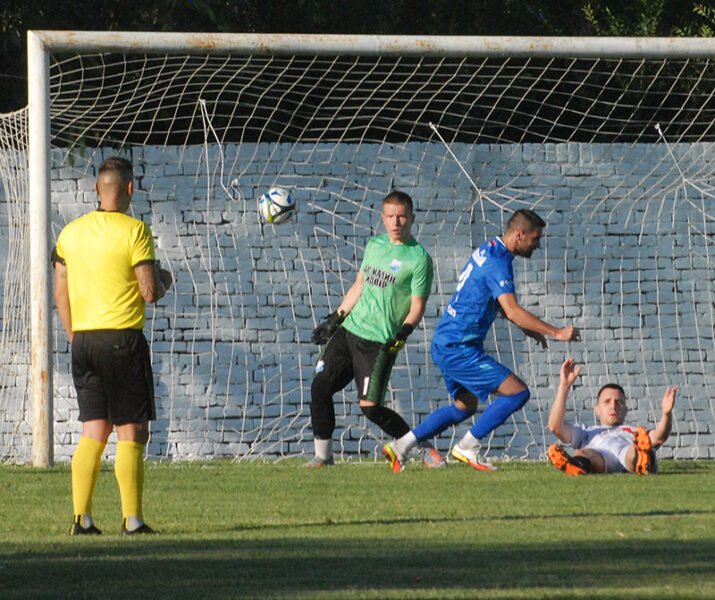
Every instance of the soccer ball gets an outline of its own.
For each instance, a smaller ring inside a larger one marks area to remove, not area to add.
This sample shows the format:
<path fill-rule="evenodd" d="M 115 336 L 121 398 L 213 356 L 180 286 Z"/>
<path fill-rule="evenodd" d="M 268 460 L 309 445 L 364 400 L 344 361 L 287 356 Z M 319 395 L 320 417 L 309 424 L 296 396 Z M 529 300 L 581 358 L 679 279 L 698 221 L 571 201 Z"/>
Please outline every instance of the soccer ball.
<path fill-rule="evenodd" d="M 274 187 L 260 197 L 258 209 L 261 217 L 263 221 L 274 224 L 279 224 L 284 222 L 291 218 L 295 212 L 296 206 L 290 192 L 282 188 Z"/>

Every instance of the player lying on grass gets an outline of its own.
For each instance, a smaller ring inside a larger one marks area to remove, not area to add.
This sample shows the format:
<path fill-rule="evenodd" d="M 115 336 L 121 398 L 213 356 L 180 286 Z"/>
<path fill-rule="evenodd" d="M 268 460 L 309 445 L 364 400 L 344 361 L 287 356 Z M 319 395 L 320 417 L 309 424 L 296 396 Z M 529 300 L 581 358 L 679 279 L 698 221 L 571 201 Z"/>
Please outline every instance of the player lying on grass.
<path fill-rule="evenodd" d="M 604 385 L 599 392 L 594 411 L 600 422 L 600 426 L 585 426 L 565 421 L 566 403 L 569 391 L 580 374 L 582 366 L 576 367 L 575 359 L 569 358 L 562 365 L 558 390 L 549 416 L 548 427 L 560 441 L 576 449 L 572 457 L 559 445 L 553 443 L 547 451 L 552 464 L 569 475 L 581 475 L 591 473 L 607 473 L 630 472 L 645 475 L 658 471 L 654 451 L 668 439 L 672 425 L 672 414 L 677 386 L 666 389 L 661 405 L 662 411 L 661 417 L 655 428 L 649 431 L 642 427 L 632 427 L 623 425 L 627 412 L 624 389 L 619 385 L 612 383 Z"/>
<path fill-rule="evenodd" d="M 336 311 L 313 331 L 312 341 L 319 344 L 327 344 L 318 359 L 311 388 L 311 418 L 314 435 L 315 456 L 306 466 L 321 467 L 333 464 L 332 436 L 335 428 L 334 393 L 343 389 L 354 379 L 357 387 L 359 404 L 365 416 L 392 437 L 400 437 L 409 431 L 409 426 L 399 414 L 384 405 L 384 399 L 391 371 L 398 352 L 421 319 L 431 290 L 433 266 L 431 257 L 411 234 L 414 217 L 412 198 L 404 192 L 394 191 L 383 198 L 382 219 L 387 233 L 373 237 L 368 243 L 357 277 Z"/>
<path fill-rule="evenodd" d="M 402 437 L 384 447 L 383 452 L 393 471 L 398 472 L 405 469 L 405 458 L 414 447 L 474 415 L 479 401 L 486 402 L 492 392 L 497 395 L 470 429 L 452 449 L 452 457 L 478 470 L 494 471 L 496 467 L 479 453 L 480 440 L 486 437 L 529 400 L 530 393 L 525 383 L 507 368 L 485 353 L 483 342 L 498 312 L 521 328 L 526 335 L 535 339 L 542 347 L 546 347 L 546 336 L 565 342 L 579 339 L 579 331 L 573 326 L 558 328 L 543 321 L 517 303 L 512 264 L 515 256 L 527 258 L 539 247 L 545 222 L 533 210 L 519 209 L 509 218 L 504 235 L 488 241 L 475 250 L 460 275 L 455 292 L 436 329 L 431 346 L 433 360 L 441 370 L 449 394 L 455 403 L 435 410 L 420 424 Z M 430 468 L 445 466 L 445 459 L 434 451 L 423 455 L 423 462 Z"/>

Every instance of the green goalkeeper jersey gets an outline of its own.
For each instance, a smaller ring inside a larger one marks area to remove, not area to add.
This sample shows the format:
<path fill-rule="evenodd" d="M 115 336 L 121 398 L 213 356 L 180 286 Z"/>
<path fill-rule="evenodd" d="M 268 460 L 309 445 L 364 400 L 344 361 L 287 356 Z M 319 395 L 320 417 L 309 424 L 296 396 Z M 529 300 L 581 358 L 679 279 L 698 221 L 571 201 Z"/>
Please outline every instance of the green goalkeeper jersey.
<path fill-rule="evenodd" d="M 364 276 L 364 287 L 360 298 L 343 323 L 343 327 L 355 335 L 368 340 L 382 343 L 393 337 L 403 324 L 410 309 L 412 295 L 429 298 L 433 276 L 433 262 L 427 251 L 413 238 L 404 244 L 392 244 L 387 233 L 373 238 L 368 242 L 360 269 Z"/>

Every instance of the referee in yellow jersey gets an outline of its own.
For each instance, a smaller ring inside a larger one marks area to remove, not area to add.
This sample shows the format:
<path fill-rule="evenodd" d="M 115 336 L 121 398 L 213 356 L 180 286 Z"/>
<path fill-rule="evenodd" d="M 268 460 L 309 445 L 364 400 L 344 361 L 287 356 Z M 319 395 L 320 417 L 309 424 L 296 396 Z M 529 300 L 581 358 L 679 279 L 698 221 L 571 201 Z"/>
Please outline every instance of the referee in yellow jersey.
<path fill-rule="evenodd" d="M 55 274 L 55 299 L 62 322 L 71 342 L 73 379 L 77 394 L 82 435 L 72 459 L 72 485 L 74 517 L 69 535 L 100 534 L 92 518 L 92 501 L 102 454 L 111 431 L 116 428 L 118 442 L 115 463 L 115 474 L 120 492 L 123 516 L 122 533 L 126 535 L 155 533 L 144 521 L 142 506 L 143 478 L 143 452 L 149 436 L 149 421 L 155 418 L 154 390 L 149 348 L 142 330 L 145 322 L 145 302 L 155 302 L 161 299 L 172 282 L 171 274 L 157 266 L 151 229 L 141 221 L 127 215 L 133 192 L 133 166 L 127 159 L 111 157 L 100 164 L 96 188 L 101 202 L 98 209 L 67 224 L 59 235 L 53 254 Z"/>

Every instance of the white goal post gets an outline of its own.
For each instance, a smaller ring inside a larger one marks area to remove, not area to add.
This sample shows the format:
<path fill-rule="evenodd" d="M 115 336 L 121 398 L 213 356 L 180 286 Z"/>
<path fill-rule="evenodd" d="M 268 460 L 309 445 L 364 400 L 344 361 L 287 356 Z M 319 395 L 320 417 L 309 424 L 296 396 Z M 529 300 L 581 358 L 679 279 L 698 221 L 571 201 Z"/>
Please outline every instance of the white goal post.
<path fill-rule="evenodd" d="M 337 57 L 414 57 L 417 62 L 426 57 L 437 60 L 444 58 L 493 59 L 507 58 L 538 59 L 569 59 L 652 60 L 713 61 L 715 57 L 715 39 L 627 38 L 448 37 L 329 35 L 144 33 L 54 31 L 29 31 L 28 35 L 29 149 L 29 199 L 31 299 L 30 308 L 32 359 L 31 375 L 33 416 L 32 435 L 32 463 L 38 467 L 54 463 L 53 390 L 52 278 L 48 259 L 53 244 L 51 225 L 51 174 L 52 164 L 50 110 L 50 56 L 54 54 L 81 53 L 120 53 L 150 55 L 284 56 Z M 685 174 L 683 178 L 698 184 L 701 196 L 694 199 L 677 185 L 671 186 L 676 198 L 697 206 L 693 214 L 701 216 L 702 222 L 692 227 L 700 232 L 695 253 L 703 256 L 709 270 L 713 266 L 712 243 L 707 239 L 713 227 L 712 172 L 699 171 L 699 175 Z M 702 312 L 703 301 L 700 296 L 693 301 L 696 316 L 706 314 L 711 322 L 702 324 L 703 330 L 695 334 L 705 353 L 691 360 L 706 364 L 714 358 L 712 348 L 707 348 L 708 337 L 712 335 L 712 313 Z M 510 211 L 516 207 L 512 184 L 501 185 L 499 175 L 494 175 L 495 200 Z M 621 197 L 630 203 L 634 213 L 641 212 L 653 219 L 653 208 L 642 208 L 627 194 L 616 191 L 613 195 L 617 207 Z M 694 386 L 702 396 L 712 383 L 712 376 L 705 365 L 694 378 L 703 381 Z M 482 234 L 496 233 L 501 221 L 496 216 L 487 220 L 497 229 L 470 227 L 468 235 L 477 241 Z M 563 138 L 563 147 L 553 152 L 581 152 L 576 146 L 580 137 L 575 134 L 573 138 Z M 574 228 L 568 219 L 555 218 L 554 230 L 567 234 Z M 460 153 L 460 160 L 478 163 L 479 149 L 469 148 Z M 561 291 L 562 299 L 586 290 L 586 285 L 574 281 L 572 287 Z M 651 417 L 660 399 L 651 397 L 651 404 L 639 408 L 645 417 Z M 706 126 L 700 138 L 703 144 L 712 144 L 714 131 Z M 550 214 L 556 214 L 557 199 L 552 198 L 542 206 Z M 445 272 L 442 297 L 450 292 L 452 275 Z M 546 289 L 536 276 L 526 281 L 533 290 Z M 484 215 L 485 207 L 475 200 L 471 202 L 471 211 Z M 557 309 L 550 318 L 557 321 L 570 317 Z M 553 377 L 553 365 L 558 364 L 560 355 L 556 349 L 548 374 Z M 515 100 L 515 114 L 530 111 Z M 602 229 L 603 223 L 594 222 L 591 229 L 598 234 Z M 453 258 L 457 270 L 467 254 Z M 711 110 L 714 100 L 711 95 L 702 110 Z M 342 290 L 334 288 L 330 293 L 333 303 Z M 687 154 L 687 149 L 679 147 L 675 152 L 677 158 Z M 436 136 L 429 153 L 442 146 Z M 300 453 L 300 450 L 279 450 L 278 455 Z M 574 86 L 574 94 L 583 93 L 586 98 L 590 92 Z M 533 312 L 544 315 L 544 307 L 536 304 Z M 469 193 L 471 186 L 466 182 L 459 194 Z M 540 192 L 533 195 L 534 203 L 539 210 Z M 458 142 L 459 135 L 453 132 L 448 142 Z M 598 268 L 606 274 L 606 256 Z M 628 285 L 629 277 L 621 277 L 620 286 Z M 351 205 L 348 216 L 362 209 Z M 533 374 L 544 375 L 538 366 L 533 366 Z M 699 73 L 712 74 L 712 64 Z M 646 225 L 639 225 L 641 235 L 648 233 Z M 573 203 L 589 204 L 582 198 L 574 198 Z M 323 315 L 312 312 L 310 318 L 319 320 Z M 601 319 L 610 312 L 605 308 L 598 314 Z M 549 299 L 555 303 L 558 299 L 558 290 Z M 636 260 L 645 260 L 645 255 L 635 253 Z M 419 239 L 430 249 L 430 239 Z M 571 259 L 576 255 L 564 250 L 564 255 Z M 472 165 L 467 167 L 473 174 L 479 169 Z M 415 163 L 428 162 L 415 155 Z M 626 329 L 634 331 L 642 325 L 636 324 Z M 297 257 L 294 267 L 304 268 Z M 659 198 L 661 209 L 669 202 Z M 433 318 L 426 327 L 433 328 L 436 323 Z M 704 410 L 712 416 L 712 404 Z M 394 143 L 388 135 L 384 144 Z M 537 143 L 527 136 L 525 143 Z M 580 273 L 585 274 L 590 267 L 586 265 Z M 344 218 L 333 213 L 332 220 Z M 527 362 L 532 363 L 532 354 L 528 353 Z M 595 378 L 602 380 L 610 371 Z M 141 66 L 133 76 L 140 77 Z M 709 87 L 715 86 L 715 80 L 709 80 Z M 392 103 L 399 96 L 384 100 Z M 545 144 L 554 143 L 545 136 Z M 394 182 L 399 184 L 400 176 L 395 176 Z M 645 189 L 646 195 L 656 188 Z M 667 216 L 674 219 L 675 210 Z M 427 226 L 421 236 L 427 237 Z M 487 185 L 484 178 L 478 185 Z M 300 185 L 298 179 L 293 182 L 296 187 Z M 422 175 L 415 170 L 414 178 Z M 489 139 L 486 143 L 500 144 Z M 533 442 L 526 439 L 526 447 Z M 455 171 L 454 178 L 462 177 Z M 594 350 L 592 356 L 601 356 Z M 467 118 L 457 115 L 456 120 Z M 498 95 L 502 87 L 493 92 Z M 634 322 L 646 318 L 639 316 Z M 510 118 L 506 125 L 513 125 Z"/>

